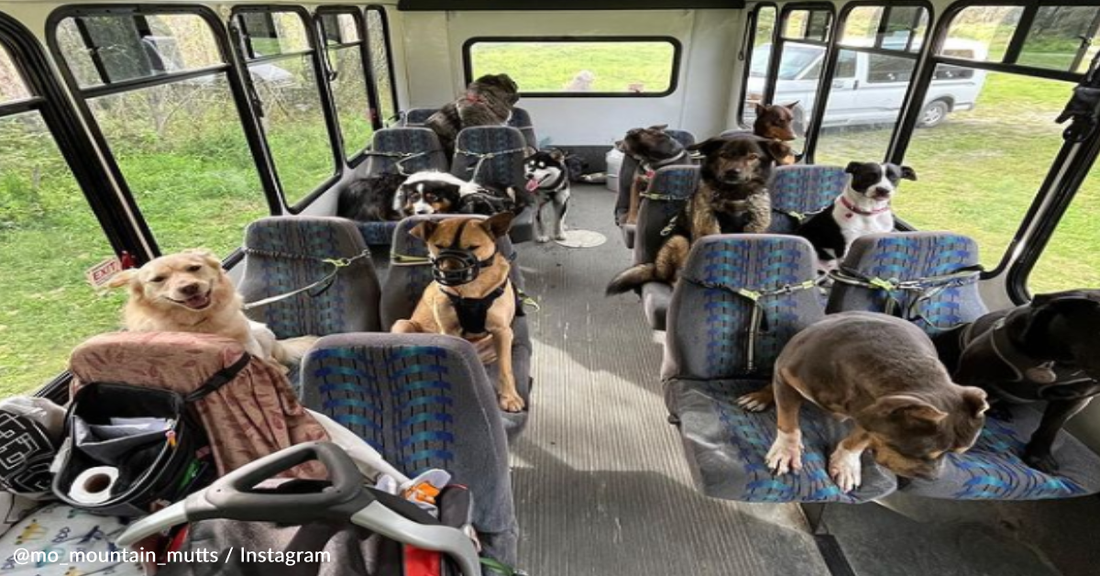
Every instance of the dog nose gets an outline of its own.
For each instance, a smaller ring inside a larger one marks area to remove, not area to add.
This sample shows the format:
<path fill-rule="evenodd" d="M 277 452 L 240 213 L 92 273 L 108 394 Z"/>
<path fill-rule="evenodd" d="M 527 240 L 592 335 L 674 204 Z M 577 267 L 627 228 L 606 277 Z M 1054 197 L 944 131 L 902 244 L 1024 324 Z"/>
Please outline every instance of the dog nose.
<path fill-rule="evenodd" d="M 739 169 L 731 169 L 726 171 L 726 177 L 729 178 L 736 178 L 740 176 L 741 172 Z"/>
<path fill-rule="evenodd" d="M 885 197 L 889 196 L 892 192 L 890 189 L 882 187 L 876 187 L 873 192 L 874 196 L 879 197 Z"/>
<path fill-rule="evenodd" d="M 429 214 L 429 211 L 426 209 L 418 209 L 416 212 L 417 215 L 422 215 Z"/>
<path fill-rule="evenodd" d="M 197 283 L 193 283 L 184 286 L 180 288 L 180 292 L 184 294 L 189 296 L 197 294 L 199 291 L 199 286 Z"/>

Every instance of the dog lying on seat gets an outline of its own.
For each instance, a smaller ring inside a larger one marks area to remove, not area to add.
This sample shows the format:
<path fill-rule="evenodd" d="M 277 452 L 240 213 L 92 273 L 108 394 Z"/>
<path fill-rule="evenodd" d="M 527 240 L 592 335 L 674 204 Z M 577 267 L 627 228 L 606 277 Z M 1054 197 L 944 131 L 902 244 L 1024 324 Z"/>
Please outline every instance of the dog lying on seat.
<path fill-rule="evenodd" d="M 766 457 L 767 465 L 779 475 L 802 469 L 802 445 L 798 411 L 805 399 L 840 417 L 854 421 L 852 433 L 841 441 L 829 458 L 828 471 L 841 490 L 848 492 L 861 485 L 861 453 L 870 448 L 879 464 L 901 476 L 932 479 L 939 475 L 946 452 L 963 453 L 975 443 L 985 421 L 986 393 L 979 388 L 955 384 L 936 355 L 935 347 L 927 335 L 912 323 L 889 315 L 867 312 L 847 312 L 830 315 L 799 332 L 785 346 L 776 361 L 772 384 L 763 390 L 742 396 L 737 402 L 746 410 L 759 411 L 776 404 L 779 432 Z"/>
<path fill-rule="evenodd" d="M 511 266 L 507 258 L 498 252 L 496 239 L 507 234 L 513 218 L 511 213 L 505 212 L 484 220 L 468 218 L 451 218 L 440 222 L 426 221 L 413 228 L 409 234 L 426 242 L 429 250 L 434 281 L 428 285 L 410 319 L 397 321 L 391 329 L 396 333 L 437 333 L 461 337 L 475 344 L 484 363 L 499 362 L 498 398 L 500 407 L 507 412 L 520 412 L 525 404 L 517 391 L 512 365 L 513 323 L 518 307 L 516 291 L 509 278 Z"/>
<path fill-rule="evenodd" d="M 341 191 L 338 199 L 337 216 L 363 222 L 397 221 L 404 217 L 400 206 L 395 204 L 394 199 L 400 186 L 404 183 L 407 177 L 401 174 L 381 173 L 357 180 Z"/>
<path fill-rule="evenodd" d="M 656 125 L 648 128 L 636 128 L 628 131 L 624 139 L 616 144 L 617 148 L 638 161 L 638 166 L 632 177 L 629 198 L 629 206 L 623 224 L 636 224 L 642 193 L 647 188 L 656 170 L 661 167 L 676 164 L 693 164 L 682 144 L 666 132 L 667 125 Z"/>
<path fill-rule="evenodd" d="M 996 400 L 1014 403 L 1047 402 L 1041 421 L 1025 448 L 1023 459 L 1029 466 L 1048 473 L 1056 473 L 1059 465 L 1050 453 L 1053 443 L 1064 424 L 1087 405 L 1100 391 L 1100 290 L 1075 290 L 1035 296 L 1030 304 L 991 313 L 983 316 L 976 321 L 938 335 L 934 340 L 941 358 L 958 382 L 983 388 Z"/>
<path fill-rule="evenodd" d="M 242 298 L 214 254 L 201 248 L 155 258 L 138 269 L 124 270 L 112 277 L 107 286 L 114 288 L 129 287 L 129 297 L 123 311 L 123 323 L 127 330 L 138 332 L 167 331 L 217 334 L 237 340 L 255 357 L 272 360 L 288 366 L 297 364 L 319 337 L 309 336 L 279 340 L 265 324 L 249 320 L 244 314 Z"/>
<path fill-rule="evenodd" d="M 671 225 L 671 230 L 657 254 L 655 262 L 639 264 L 618 274 L 607 287 L 606 295 L 620 294 L 639 287 L 650 281 L 675 282 L 686 260 L 692 243 L 705 236 L 722 233 L 763 233 L 771 223 L 771 203 L 767 186 L 776 158 L 786 157 L 790 152 L 789 146 L 777 140 L 768 140 L 750 136 L 738 136 L 726 139 L 713 138 L 688 148 L 704 153 L 700 187 L 685 204 Z"/>
<path fill-rule="evenodd" d="M 525 206 L 526 197 L 513 188 L 481 185 L 463 180 L 448 173 L 435 171 L 422 171 L 409 176 L 397 189 L 393 197 L 393 210 L 404 216 L 436 214 L 477 214 L 489 216 L 504 212 L 517 212 Z"/>
<path fill-rule="evenodd" d="M 468 85 L 466 92 L 462 97 L 445 105 L 425 121 L 425 125 L 430 128 L 437 134 L 444 149 L 450 155 L 454 154 L 455 141 L 459 132 L 464 128 L 475 126 L 505 125 L 511 117 L 514 105 L 519 99 L 518 86 L 506 73 L 495 75 L 484 75 Z"/>

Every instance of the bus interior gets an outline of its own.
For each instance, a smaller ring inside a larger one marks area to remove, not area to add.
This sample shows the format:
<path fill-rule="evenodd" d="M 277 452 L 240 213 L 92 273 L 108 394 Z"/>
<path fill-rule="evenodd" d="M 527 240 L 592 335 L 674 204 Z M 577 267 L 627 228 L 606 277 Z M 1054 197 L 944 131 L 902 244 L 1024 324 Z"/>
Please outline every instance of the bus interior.
<path fill-rule="evenodd" d="M 778 349 L 809 320 L 845 310 L 873 310 L 906 318 L 931 336 L 1054 293 L 1100 289 L 1100 42 L 1100 3 L 1063 0 L 559 0 L 555 2 L 464 0 L 115 2 L 0 0 L 0 369 L 0 420 L 28 397 L 67 407 L 65 434 L 91 374 L 122 379 L 138 341 L 122 332 L 120 312 L 136 289 L 109 290 L 110 279 L 161 256 L 201 247 L 215 254 L 247 302 L 286 299 L 246 312 L 280 337 L 324 336 L 287 375 L 248 367 L 248 387 L 270 380 L 281 395 L 272 413 L 306 408 L 326 415 L 412 478 L 431 468 L 448 470 L 473 494 L 473 529 L 502 565 L 485 564 L 484 574 L 579 575 L 1096 575 L 1100 561 L 1100 406 L 1082 401 L 1053 444 L 1060 467 L 1038 470 L 1022 458 L 1044 404 L 995 403 L 973 449 L 944 456 L 948 470 L 938 480 L 896 477 L 864 453 L 862 487 L 839 490 L 820 451 L 808 445 L 801 472 L 774 476 L 764 460 L 777 429 L 775 411 L 753 415 L 736 405 L 739 393 L 769 384 Z M 548 235 L 527 206 L 485 262 L 456 238 L 448 253 L 476 272 L 502 253 L 517 302 L 509 356 L 523 411 L 500 409 L 493 390 L 502 362 L 487 370 L 450 336 L 389 333 L 417 305 L 434 265 L 422 241 L 444 225 L 423 216 L 369 226 L 340 218 L 342 196 L 372 176 L 433 168 L 473 182 L 486 173 L 518 175 L 513 189 L 538 189 L 523 160 L 537 150 L 558 152 L 571 171 L 564 233 Z M 751 132 L 769 104 L 791 113 L 793 164 L 772 168 L 768 233 L 696 237 L 676 286 L 656 281 L 609 298 L 604 289 L 617 272 L 652 260 L 706 176 L 707 147 L 652 166 L 622 143 L 632 129 L 655 127 L 681 150 L 736 132 Z M 902 180 L 891 202 L 895 229 L 851 248 L 828 294 L 811 247 L 793 231 L 852 187 L 850 163 L 891 163 L 916 175 Z M 0 422 L 1 574 L 137 574 L 129 564 L 27 565 L 16 552 L 77 545 L 48 525 L 43 510 L 80 510 L 53 501 L 73 439 L 48 459 L 53 487 L 30 501 L 3 478 L 26 459 Z M 475 101 L 467 85 L 494 74 L 508 74 L 520 95 L 504 123 L 455 133 L 452 154 L 432 123 L 450 101 Z M 168 335 L 131 369 L 137 381 L 179 361 L 176 348 L 226 358 L 242 355 Z M 838 441 L 847 424 L 808 404 L 802 418 L 814 443 Z M 254 436 L 235 416 L 203 411 L 201 420 L 215 447 L 222 435 Z M 249 520 L 308 519 L 311 500 L 266 512 L 256 496 Z M 627 222 L 632 193 L 640 204 L 636 222 Z M 290 434 L 290 445 L 325 437 Z"/>

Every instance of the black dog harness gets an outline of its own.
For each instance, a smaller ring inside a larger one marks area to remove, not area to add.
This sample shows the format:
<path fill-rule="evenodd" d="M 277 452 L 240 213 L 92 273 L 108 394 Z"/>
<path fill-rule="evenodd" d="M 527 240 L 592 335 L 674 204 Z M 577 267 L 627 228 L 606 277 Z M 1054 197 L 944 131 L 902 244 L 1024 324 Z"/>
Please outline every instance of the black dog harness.
<path fill-rule="evenodd" d="M 480 298 L 465 298 L 459 295 L 444 291 L 455 309 L 462 331 L 463 336 L 487 333 L 487 318 L 488 312 L 496 300 L 505 293 L 510 281 L 506 280 L 505 282 L 487 295 Z M 517 310 L 521 309 L 517 305 Z"/>
<path fill-rule="evenodd" d="M 441 285 L 448 287 L 455 287 L 468 284 L 476 280 L 483 268 L 490 267 L 499 253 L 496 249 L 486 260 L 479 260 L 472 249 L 460 247 L 460 240 L 465 229 L 471 220 L 467 219 L 460 225 L 450 246 L 439 250 L 436 255 L 431 257 L 433 279 Z M 468 298 L 443 290 L 455 309 L 464 336 L 487 333 L 487 313 L 496 300 L 505 293 L 511 280 L 507 278 L 502 284 L 488 294 L 480 298 Z M 458 265 L 447 270 L 441 269 L 440 264 L 447 261 L 454 261 Z M 521 315 L 522 303 L 517 292 L 517 315 Z"/>

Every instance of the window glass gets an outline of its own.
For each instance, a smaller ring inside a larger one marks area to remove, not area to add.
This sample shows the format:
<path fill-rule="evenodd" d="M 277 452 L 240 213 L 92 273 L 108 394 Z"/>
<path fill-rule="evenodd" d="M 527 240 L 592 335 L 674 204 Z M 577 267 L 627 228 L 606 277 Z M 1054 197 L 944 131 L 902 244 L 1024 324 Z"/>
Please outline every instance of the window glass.
<path fill-rule="evenodd" d="M 1016 63 L 1042 68 L 1058 70 L 1072 70 L 1078 53 L 1084 43 L 1096 33 L 1095 27 L 1100 7 L 1045 6 L 1039 8 Z"/>
<path fill-rule="evenodd" d="M 918 173 L 919 181 L 906 184 L 894 202 L 896 215 L 920 229 L 951 230 L 972 236 L 979 241 L 984 266 L 991 268 L 998 264 L 1041 185 L 1051 164 L 1062 144 L 1061 127 L 1052 121 L 1061 111 L 1072 90 L 1070 83 L 1011 74 L 972 70 L 965 81 L 953 80 L 931 85 L 921 122 L 937 122 L 936 127 L 916 130 L 904 161 Z M 951 99 L 950 103 L 937 109 L 934 102 Z M 945 119 L 940 115 L 944 109 L 949 110 Z"/>
<path fill-rule="evenodd" d="M 471 45 L 468 52 L 473 78 L 486 74 L 506 73 L 514 79 L 523 94 L 602 93 L 649 94 L 668 94 L 674 85 L 673 69 L 677 55 L 675 45 L 665 40 L 645 41 L 534 41 L 478 42 Z"/>
<path fill-rule="evenodd" d="M 4 305 L 0 313 L 0 397 L 33 392 L 65 370 L 68 356 L 75 345 L 94 334 L 117 329 L 122 295 L 97 296 L 85 280 L 84 271 L 114 254 L 38 110 L 0 117 L 0 262 L 4 262 Z M 6 50 L 0 45 L 0 101 L 29 98 L 29 89 L 17 73 Z"/>
<path fill-rule="evenodd" d="M 328 62 L 334 73 L 330 81 L 333 92 L 345 153 L 349 159 L 354 158 L 366 148 L 373 133 L 366 79 L 363 64 L 363 47 L 360 41 L 356 18 L 351 14 L 337 13 L 322 14 L 321 20 L 324 36 L 330 45 L 328 49 Z"/>
<path fill-rule="evenodd" d="M 208 24 L 198 15 L 183 14 L 152 16 L 85 16 L 64 18 L 56 28 L 57 42 L 71 71 L 81 87 L 89 87 L 211 67 L 222 63 L 222 58 L 215 44 L 202 41 L 204 32 L 208 37 Z"/>
<path fill-rule="evenodd" d="M 1097 224 L 1100 220 L 1100 171 L 1095 165 L 1074 198 L 1072 203 L 1058 225 L 1027 280 L 1029 290 L 1035 294 L 1080 288 L 1100 286 L 1100 238 L 1097 234 Z"/>
<path fill-rule="evenodd" d="M 1001 62 L 1014 33 L 1024 9 L 1020 6 L 972 6 L 961 11 L 952 21 L 949 28 L 947 41 L 941 54 L 961 58 L 980 61 Z"/>
<path fill-rule="evenodd" d="M 832 14 L 825 10 L 804 10 L 798 9 L 789 12 L 783 34 L 784 38 L 795 40 L 810 40 L 824 42 L 828 41 Z"/>
<path fill-rule="evenodd" d="M 891 9 L 882 44 L 883 49 L 907 50 L 911 52 L 919 52 L 928 24 L 928 13 L 925 8 L 914 6 L 909 7 L 901 6 L 896 6 Z"/>
<path fill-rule="evenodd" d="M 848 13 L 844 25 L 843 33 L 840 39 L 841 44 L 852 46 L 873 46 L 881 20 L 883 8 L 875 6 L 862 6 L 853 9 Z"/>
<path fill-rule="evenodd" d="M 286 201 L 293 206 L 334 175 L 336 170 L 313 62 L 314 55 L 309 50 L 307 32 L 301 16 L 293 12 L 245 12 L 237 14 L 249 53 L 248 72 L 263 109 L 262 123 Z M 262 36 L 252 37 L 254 29 Z"/>
<path fill-rule="evenodd" d="M 379 114 L 384 124 L 397 117 L 397 107 L 392 79 L 390 73 L 390 60 L 388 32 L 385 25 L 385 16 L 382 8 L 376 7 L 369 7 L 366 11 L 368 41 L 371 64 L 371 74 L 379 103 Z"/>
<path fill-rule="evenodd" d="M 745 99 L 742 110 L 742 123 L 748 123 L 751 116 L 754 104 L 762 101 L 764 92 L 765 80 L 774 50 L 772 41 L 776 22 L 776 8 L 769 6 L 761 6 L 756 11 L 756 20 L 753 38 L 753 43 L 749 57 L 749 74 L 745 89 Z"/>

